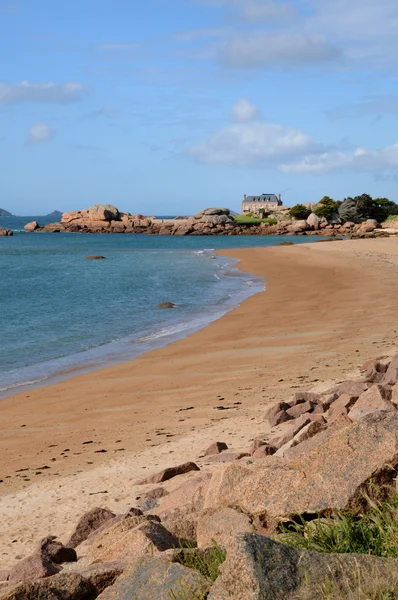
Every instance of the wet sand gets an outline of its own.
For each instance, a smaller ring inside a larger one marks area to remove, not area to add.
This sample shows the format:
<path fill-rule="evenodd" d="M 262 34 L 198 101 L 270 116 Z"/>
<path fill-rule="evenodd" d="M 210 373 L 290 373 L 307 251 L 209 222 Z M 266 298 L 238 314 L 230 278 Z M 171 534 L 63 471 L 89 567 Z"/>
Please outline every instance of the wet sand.
<path fill-rule="evenodd" d="M 234 449 L 247 449 L 251 438 L 266 430 L 264 419 L 265 407 L 299 389 L 312 389 L 345 377 L 367 359 L 391 352 L 397 344 L 398 266 L 398 239 L 379 239 L 225 251 L 221 253 L 240 260 L 239 268 L 266 279 L 266 291 L 256 294 L 216 322 L 184 339 L 125 363 L 70 378 L 53 385 L 24 392 L 0 401 L 0 510 L 5 524 L 0 534 L 0 564 L 13 562 L 16 556 L 26 555 L 41 536 L 51 533 L 64 539 L 82 512 L 99 504 L 121 512 L 134 504 L 137 488 L 132 484 L 138 477 L 187 460 L 196 460 L 208 443 L 220 438 Z"/>

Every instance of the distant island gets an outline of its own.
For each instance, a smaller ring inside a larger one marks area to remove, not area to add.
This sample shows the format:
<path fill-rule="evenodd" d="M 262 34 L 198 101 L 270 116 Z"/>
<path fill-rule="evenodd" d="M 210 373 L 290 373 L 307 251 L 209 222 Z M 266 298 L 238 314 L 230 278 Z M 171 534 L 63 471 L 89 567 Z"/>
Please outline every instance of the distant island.
<path fill-rule="evenodd" d="M 4 209 L 1 209 L 0 207 L 0 216 L 3 217 L 9 217 L 14 216 L 11 213 Z"/>
<path fill-rule="evenodd" d="M 61 211 L 55 210 L 52 212 L 45 216 L 48 217 L 54 218 L 58 219 L 61 219 L 63 213 Z M 0 213 L 1 215 L 1 210 Z"/>

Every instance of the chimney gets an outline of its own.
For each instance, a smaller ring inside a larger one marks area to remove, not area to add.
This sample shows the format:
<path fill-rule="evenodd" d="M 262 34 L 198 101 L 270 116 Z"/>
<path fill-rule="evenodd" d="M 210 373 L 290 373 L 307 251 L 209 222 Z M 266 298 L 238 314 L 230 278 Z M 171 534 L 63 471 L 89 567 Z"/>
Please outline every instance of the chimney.
<path fill-rule="evenodd" d="M 246 194 L 244 194 L 244 195 L 243 198 L 244 196 L 244 201 L 246 201 Z"/>
<path fill-rule="evenodd" d="M 278 197 L 278 201 L 281 202 L 281 195 L 279 192 Z"/>

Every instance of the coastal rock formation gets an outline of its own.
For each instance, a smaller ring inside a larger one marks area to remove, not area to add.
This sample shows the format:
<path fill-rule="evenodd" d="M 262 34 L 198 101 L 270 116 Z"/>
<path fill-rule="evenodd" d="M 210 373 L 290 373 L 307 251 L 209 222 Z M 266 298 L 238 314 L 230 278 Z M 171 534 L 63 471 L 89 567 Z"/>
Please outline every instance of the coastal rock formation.
<path fill-rule="evenodd" d="M 24 230 L 28 232 L 32 232 L 37 230 L 40 229 L 40 226 L 38 222 L 37 221 L 33 221 L 28 223 L 24 226 Z"/>
<path fill-rule="evenodd" d="M 9 217 L 14 216 L 11 213 L 4 209 L 1 209 L 0 207 L 0 217 Z"/>
<path fill-rule="evenodd" d="M 77 524 L 75 529 L 67 545 L 70 547 L 75 548 L 89 537 L 92 532 L 98 529 L 105 523 L 113 519 L 116 515 L 107 509 L 101 508 L 94 508 L 83 515 Z"/>
<path fill-rule="evenodd" d="M 13 236 L 13 231 L 5 228 L 0 227 L 0 236 Z"/>
<path fill-rule="evenodd" d="M 318 235 L 327 236 L 332 239 L 342 235 L 353 237 L 376 237 L 394 235 L 398 235 L 398 230 L 394 228 L 382 228 L 368 221 L 355 224 L 351 221 L 344 223 L 337 214 L 328 220 L 319 217 L 312 212 L 306 220 L 295 220 L 289 214 L 289 208 L 283 207 L 271 215 L 271 220 L 241 222 L 235 219 L 230 210 L 226 208 L 207 208 L 190 217 L 170 219 L 158 219 L 154 217 L 145 217 L 141 214 L 133 215 L 127 212 L 120 212 L 115 206 L 97 204 L 88 209 L 63 213 L 61 222 L 43 226 L 42 231 L 55 232 L 112 233 L 144 233 L 150 235 L 173 235 L 177 236 L 216 235 Z"/>
<path fill-rule="evenodd" d="M 176 307 L 176 306 L 174 303 L 166 301 L 167 302 L 163 302 L 158 305 L 158 308 L 167 309 L 172 309 Z"/>
<path fill-rule="evenodd" d="M 137 485 L 141 485 L 151 483 L 160 483 L 166 481 L 179 475 L 185 474 L 191 471 L 200 471 L 199 467 L 193 462 L 188 462 L 177 466 L 165 469 L 159 473 L 155 474 L 136 483 Z"/>

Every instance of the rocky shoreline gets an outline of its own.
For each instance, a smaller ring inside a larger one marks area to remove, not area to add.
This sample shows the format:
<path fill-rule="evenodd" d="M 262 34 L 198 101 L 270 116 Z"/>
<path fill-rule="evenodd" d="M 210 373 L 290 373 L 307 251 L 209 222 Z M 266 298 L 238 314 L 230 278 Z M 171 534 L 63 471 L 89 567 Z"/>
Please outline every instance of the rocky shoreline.
<path fill-rule="evenodd" d="M 60 222 L 47 225 L 42 227 L 35 221 L 24 226 L 26 231 L 92 233 L 146 234 L 151 235 L 200 236 L 271 235 L 279 236 L 290 235 L 318 235 L 331 237 L 342 236 L 353 238 L 366 238 L 398 236 L 398 222 L 387 223 L 382 226 L 375 220 L 369 219 L 361 223 L 347 222 L 330 222 L 312 212 L 306 220 L 295 220 L 289 216 L 289 209 L 284 208 L 270 215 L 270 219 L 259 222 L 240 222 L 234 219 L 229 209 L 221 208 L 212 208 L 206 209 L 189 218 L 179 218 L 166 220 L 120 212 L 116 207 L 109 205 L 95 205 L 88 209 L 64 213 Z"/>
<path fill-rule="evenodd" d="M 369 360 L 359 368 L 358 377 L 334 384 L 320 394 L 304 388 L 270 408 L 265 416 L 271 426 L 271 432 L 247 441 L 247 452 L 232 452 L 226 443 L 217 441 L 201 453 L 210 468 L 202 471 L 195 462 L 177 464 L 136 482 L 142 488 L 133 507 L 119 515 L 103 507 L 95 508 L 80 517 L 70 538 L 63 544 L 50 535 L 39 542 L 36 551 L 7 570 L 0 571 L 0 600 L 34 600 L 38 598 L 74 600 L 147 600 L 155 598 L 162 600 L 236 600 L 348 598 L 353 591 L 356 598 L 377 598 L 364 593 L 381 580 L 386 588 L 396 584 L 398 572 L 396 560 L 356 554 L 328 554 L 289 547 L 280 535 L 280 526 L 300 518 L 308 522 L 324 519 L 335 511 L 354 510 L 362 505 L 365 492 L 376 501 L 394 493 L 398 466 L 398 354 L 389 359 L 384 356 Z M 168 492 L 161 484 L 173 478 L 183 478 L 181 485 Z M 320 589 L 330 577 L 332 593 L 320 597 Z"/>

